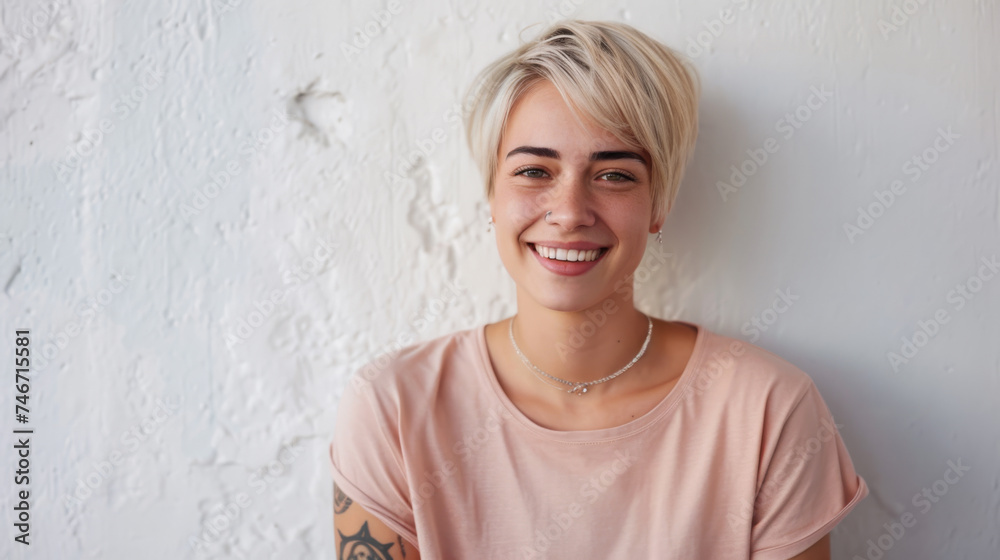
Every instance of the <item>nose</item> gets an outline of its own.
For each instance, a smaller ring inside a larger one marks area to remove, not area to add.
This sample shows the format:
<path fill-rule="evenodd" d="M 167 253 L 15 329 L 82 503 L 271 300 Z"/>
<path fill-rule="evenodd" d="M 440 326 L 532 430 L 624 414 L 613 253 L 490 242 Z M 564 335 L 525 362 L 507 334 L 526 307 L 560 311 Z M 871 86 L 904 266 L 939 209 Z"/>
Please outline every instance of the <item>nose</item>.
<path fill-rule="evenodd" d="M 586 181 L 586 176 L 581 173 L 576 174 L 566 173 L 559 177 L 558 181 L 541 196 L 540 205 L 540 217 L 548 224 L 554 226 L 560 226 L 567 231 L 572 231 L 582 226 L 592 226 L 596 221 L 592 206 L 591 194 Z M 545 213 L 552 211 L 546 221 Z"/>

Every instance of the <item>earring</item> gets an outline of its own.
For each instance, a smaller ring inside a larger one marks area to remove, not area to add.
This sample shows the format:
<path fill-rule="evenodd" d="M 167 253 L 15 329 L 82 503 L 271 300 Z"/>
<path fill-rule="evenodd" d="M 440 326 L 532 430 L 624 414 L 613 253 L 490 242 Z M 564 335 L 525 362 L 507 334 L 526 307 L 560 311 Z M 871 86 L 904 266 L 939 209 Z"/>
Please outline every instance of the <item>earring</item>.
<path fill-rule="evenodd" d="M 662 229 L 657 232 L 657 240 L 662 246 Z"/>
<path fill-rule="evenodd" d="M 489 221 L 488 220 L 488 225 L 487 230 L 488 232 L 493 230 L 494 221 L 493 220 L 492 215 Z"/>

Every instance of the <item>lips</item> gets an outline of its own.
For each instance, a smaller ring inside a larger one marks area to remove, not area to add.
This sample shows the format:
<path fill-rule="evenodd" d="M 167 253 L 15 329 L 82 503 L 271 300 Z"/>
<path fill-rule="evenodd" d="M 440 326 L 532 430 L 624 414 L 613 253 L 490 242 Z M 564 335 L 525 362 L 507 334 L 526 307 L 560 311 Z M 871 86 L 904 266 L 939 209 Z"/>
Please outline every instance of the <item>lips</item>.
<path fill-rule="evenodd" d="M 533 242 L 527 242 L 531 245 L 537 245 L 558 248 L 568 249 L 587 250 L 598 249 L 607 247 L 594 242 L 582 241 L 567 241 L 543 240 L 537 240 Z"/>
<path fill-rule="evenodd" d="M 595 267 L 603 258 L 608 251 L 609 247 L 601 247 L 595 244 L 581 242 L 577 242 L 578 247 L 583 245 L 582 249 L 559 247 L 553 248 L 549 241 L 546 246 L 540 243 L 528 243 L 529 248 L 541 266 L 556 274 L 564 276 L 574 276 L 582 274 Z M 539 252 L 539 246 L 547 255 L 554 251 L 566 251 L 565 259 L 569 256 L 571 251 L 575 251 L 578 259 L 583 252 L 586 259 L 588 252 L 597 252 L 592 260 L 582 260 L 572 261 L 544 256 Z M 564 243 L 561 245 L 573 245 L 570 243 Z"/>
<path fill-rule="evenodd" d="M 569 262 L 587 262 L 597 260 L 607 248 L 598 246 L 591 248 L 585 248 L 583 243 L 577 243 L 576 246 L 562 247 L 556 245 L 545 243 L 529 243 L 529 245 L 537 254 L 548 259 Z M 585 245 L 594 245 L 589 243 Z"/>

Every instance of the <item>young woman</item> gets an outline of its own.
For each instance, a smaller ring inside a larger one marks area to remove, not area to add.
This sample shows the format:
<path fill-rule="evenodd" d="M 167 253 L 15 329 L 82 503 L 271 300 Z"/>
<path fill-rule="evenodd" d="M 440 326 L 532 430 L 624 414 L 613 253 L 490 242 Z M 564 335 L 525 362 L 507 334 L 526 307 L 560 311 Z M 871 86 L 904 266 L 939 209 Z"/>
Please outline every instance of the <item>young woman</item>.
<path fill-rule="evenodd" d="M 358 371 L 340 403 L 330 455 L 335 495 L 334 520 L 338 558 L 516 559 L 531 558 L 755 559 L 829 559 L 829 532 L 869 491 L 857 474 L 828 409 L 808 375 L 770 352 L 687 321 L 660 321 L 633 307 L 634 283 L 654 281 L 657 263 L 640 266 L 650 234 L 657 233 L 653 254 L 660 255 L 660 229 L 670 209 L 697 134 L 697 83 L 694 73 L 674 52 L 626 24 L 564 20 L 484 70 L 470 98 L 466 127 L 471 150 L 484 174 L 500 259 L 517 286 L 517 313 L 510 318 L 411 345 Z"/>

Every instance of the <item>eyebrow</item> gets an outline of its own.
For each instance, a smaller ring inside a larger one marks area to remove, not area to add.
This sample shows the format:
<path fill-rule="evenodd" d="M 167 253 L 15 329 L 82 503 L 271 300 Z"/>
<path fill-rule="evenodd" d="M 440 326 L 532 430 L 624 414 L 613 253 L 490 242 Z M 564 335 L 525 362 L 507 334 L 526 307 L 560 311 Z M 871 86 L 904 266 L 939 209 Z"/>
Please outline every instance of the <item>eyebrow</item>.
<path fill-rule="evenodd" d="M 599 151 L 591 153 L 590 161 L 601 161 L 625 159 L 634 159 L 646 164 L 645 160 L 640 154 L 630 151 Z M 527 146 L 520 146 L 512 150 L 507 154 L 506 159 L 516 154 L 523 153 L 540 157 L 559 159 L 560 155 L 558 151 L 550 148 Z"/>

